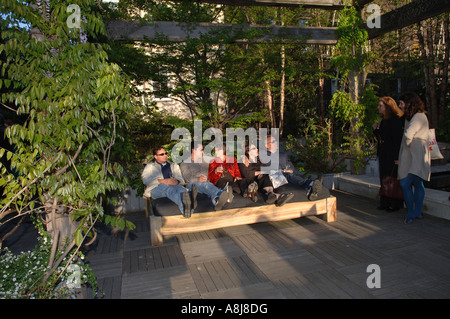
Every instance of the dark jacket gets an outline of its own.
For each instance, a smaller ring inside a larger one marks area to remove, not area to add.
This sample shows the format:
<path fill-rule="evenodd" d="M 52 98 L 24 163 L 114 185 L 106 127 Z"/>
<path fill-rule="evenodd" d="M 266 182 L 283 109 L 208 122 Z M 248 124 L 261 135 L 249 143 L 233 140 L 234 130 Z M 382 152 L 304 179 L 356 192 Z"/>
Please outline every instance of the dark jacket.
<path fill-rule="evenodd" d="M 403 120 L 394 114 L 393 114 L 391 118 L 382 120 L 378 128 L 374 130 L 377 141 L 377 154 L 379 161 L 380 181 L 382 177 L 393 174 L 393 176 L 397 177 L 397 170 L 395 166 L 395 161 L 398 160 L 399 153 L 403 132 Z"/>

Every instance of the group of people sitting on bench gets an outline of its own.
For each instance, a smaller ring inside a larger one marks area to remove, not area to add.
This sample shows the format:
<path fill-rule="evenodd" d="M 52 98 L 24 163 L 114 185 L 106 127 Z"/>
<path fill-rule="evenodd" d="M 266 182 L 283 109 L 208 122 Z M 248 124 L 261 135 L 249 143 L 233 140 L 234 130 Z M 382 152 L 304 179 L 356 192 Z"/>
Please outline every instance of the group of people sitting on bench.
<path fill-rule="evenodd" d="M 210 198 L 216 211 L 221 209 L 228 203 L 233 201 L 234 193 L 250 199 L 255 203 L 258 199 L 258 193 L 260 189 L 264 200 L 268 204 L 274 204 L 278 206 L 282 206 L 294 197 L 293 193 L 277 193 L 269 175 L 262 172 L 261 167 L 265 165 L 259 160 L 258 146 L 250 143 L 246 146 L 245 155 L 242 161 L 238 163 L 236 157 L 226 155 L 226 144 L 216 146 L 216 157 L 208 163 L 204 161 L 202 143 L 197 144 L 191 143 L 191 163 L 183 162 L 179 164 L 168 162 L 168 154 L 163 147 L 154 148 L 153 153 L 155 161 L 147 164 L 142 173 L 142 180 L 146 187 L 144 195 L 153 199 L 168 198 L 176 204 L 184 217 L 189 218 L 197 206 L 197 194 L 202 193 Z M 278 153 L 279 159 L 279 169 L 289 183 L 293 184 L 305 189 L 308 200 L 315 200 L 322 187 L 321 179 L 311 180 L 293 172 L 294 167 L 286 152 L 280 151 L 278 147 L 278 140 L 268 135 L 266 149 L 272 153 Z"/>

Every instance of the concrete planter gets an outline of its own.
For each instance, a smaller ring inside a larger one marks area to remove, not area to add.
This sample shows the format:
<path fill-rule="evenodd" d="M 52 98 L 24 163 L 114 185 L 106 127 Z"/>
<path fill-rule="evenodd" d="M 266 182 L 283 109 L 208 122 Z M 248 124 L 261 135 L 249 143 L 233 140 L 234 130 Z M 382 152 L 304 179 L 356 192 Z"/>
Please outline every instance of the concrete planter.
<path fill-rule="evenodd" d="M 335 173 L 323 174 L 323 185 L 330 190 L 337 189 L 339 189 L 339 177 L 346 175 L 350 175 L 350 172 L 345 172 L 343 173 Z"/>

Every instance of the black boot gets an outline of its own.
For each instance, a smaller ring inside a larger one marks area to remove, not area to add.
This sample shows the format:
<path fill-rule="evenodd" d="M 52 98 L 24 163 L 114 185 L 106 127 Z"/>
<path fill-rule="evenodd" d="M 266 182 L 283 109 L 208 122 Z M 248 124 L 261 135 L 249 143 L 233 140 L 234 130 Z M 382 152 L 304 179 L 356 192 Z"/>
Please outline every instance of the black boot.
<path fill-rule="evenodd" d="M 191 199 L 190 195 L 188 191 L 187 191 L 182 194 L 183 211 L 183 216 L 186 218 L 190 218 L 191 216 Z"/>

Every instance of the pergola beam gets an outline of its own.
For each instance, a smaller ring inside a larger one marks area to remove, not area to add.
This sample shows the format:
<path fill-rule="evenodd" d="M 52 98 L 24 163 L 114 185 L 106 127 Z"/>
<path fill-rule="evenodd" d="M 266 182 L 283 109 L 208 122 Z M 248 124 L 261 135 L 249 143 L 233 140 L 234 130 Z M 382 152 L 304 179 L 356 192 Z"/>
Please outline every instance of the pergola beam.
<path fill-rule="evenodd" d="M 374 1 L 375 0 L 353 0 L 353 4 L 356 8 L 360 8 L 360 9 L 364 7 L 365 5 L 370 3 Z"/>
<path fill-rule="evenodd" d="M 195 1 L 201 3 L 220 4 L 224 5 L 245 6 L 263 6 L 286 7 L 297 7 L 302 6 L 305 8 L 316 8 L 332 10 L 344 8 L 343 0 L 197 0 Z M 180 2 L 184 0 L 171 0 L 169 1 Z"/>
<path fill-rule="evenodd" d="M 293 27 L 241 25 L 210 23 L 190 23 L 164 22 L 154 22 L 148 25 L 142 25 L 134 21 L 106 21 L 108 37 L 119 40 L 141 41 L 145 38 L 152 39 L 160 35 L 166 35 L 169 41 L 182 42 L 189 38 L 197 38 L 202 34 L 206 34 L 215 30 L 222 30 L 227 28 L 232 32 L 251 29 L 265 31 L 264 35 L 251 39 L 236 40 L 239 42 L 276 42 L 274 41 L 297 43 L 334 45 L 337 41 L 336 28 Z M 450 11 L 450 0 L 415 0 L 410 3 L 380 16 L 381 28 L 369 28 L 366 23 L 360 27 L 367 29 L 370 40 L 383 34 L 400 29 L 445 12 Z M 312 6 L 324 9 L 335 9 L 342 7 L 342 0 L 200 0 L 197 2 L 249 6 L 253 5 L 268 6 Z M 374 0 L 354 0 L 353 4 L 360 9 Z"/>
<path fill-rule="evenodd" d="M 108 37 L 112 39 L 124 41 L 141 41 L 146 39 L 153 39 L 161 35 L 166 36 L 169 41 L 174 42 L 183 42 L 190 38 L 198 38 L 203 34 L 215 31 L 237 32 L 251 30 L 261 31 L 261 35 L 250 39 L 241 39 L 235 41 L 237 42 L 273 42 L 315 44 L 334 45 L 337 41 L 336 28 L 295 27 L 269 26 L 240 25 L 232 24 L 198 23 L 193 24 L 189 23 L 169 22 L 166 21 L 154 22 L 148 25 L 142 25 L 138 22 L 134 21 L 130 21 L 115 20 L 105 22 Z"/>
<path fill-rule="evenodd" d="M 389 32 L 406 27 L 445 12 L 450 11 L 450 0 L 415 0 L 415 1 L 380 16 L 381 28 L 368 28 L 367 25 L 362 26 L 367 30 L 370 39 L 372 39 Z"/>

